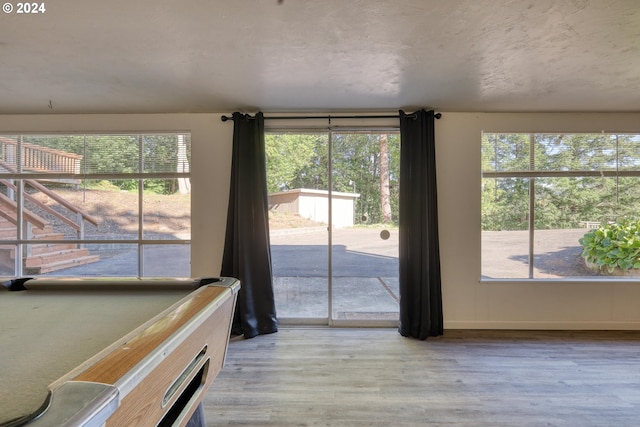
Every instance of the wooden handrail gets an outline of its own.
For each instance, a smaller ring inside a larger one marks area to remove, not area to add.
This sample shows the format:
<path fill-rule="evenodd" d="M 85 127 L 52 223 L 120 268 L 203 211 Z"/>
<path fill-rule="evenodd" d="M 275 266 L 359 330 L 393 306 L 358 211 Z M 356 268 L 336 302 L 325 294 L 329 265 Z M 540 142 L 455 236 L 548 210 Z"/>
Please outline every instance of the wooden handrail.
<path fill-rule="evenodd" d="M 17 225 L 17 203 L 6 196 L 0 192 L 0 203 L 6 207 L 10 208 L 11 211 L 16 213 L 16 216 L 12 216 L 7 214 L 6 212 L 2 212 L 2 216 L 9 221 L 15 225 Z M 23 209 L 23 214 L 25 218 L 28 222 L 41 229 L 44 229 L 48 222 L 42 218 L 37 215 L 26 209 Z"/>
<path fill-rule="evenodd" d="M 63 215 L 47 205 L 41 202 L 26 192 L 24 195 L 25 199 L 35 204 L 50 214 L 58 218 L 70 226 L 77 231 L 80 231 L 81 229 L 80 225 L 71 220 L 67 218 Z M 6 180 L 0 180 L 0 182 L 15 191 L 17 191 L 17 187 L 8 181 Z"/>
<path fill-rule="evenodd" d="M 25 183 L 36 189 L 40 191 L 66 208 L 75 213 L 79 214 L 86 220 L 97 227 L 99 220 L 91 215 L 80 209 L 63 198 L 43 185 L 34 180 L 25 180 Z"/>
<path fill-rule="evenodd" d="M 83 219 L 86 220 L 92 224 L 97 226 L 99 221 L 98 219 L 80 209 L 44 186 L 35 180 L 25 180 L 25 183 L 40 191 L 66 208 L 71 211 L 82 216 Z M 11 172 L 16 172 L 15 168 L 11 165 L 3 161 L 0 161 L 0 166 Z M 45 206 L 37 201 L 35 202 L 40 206 Z"/>

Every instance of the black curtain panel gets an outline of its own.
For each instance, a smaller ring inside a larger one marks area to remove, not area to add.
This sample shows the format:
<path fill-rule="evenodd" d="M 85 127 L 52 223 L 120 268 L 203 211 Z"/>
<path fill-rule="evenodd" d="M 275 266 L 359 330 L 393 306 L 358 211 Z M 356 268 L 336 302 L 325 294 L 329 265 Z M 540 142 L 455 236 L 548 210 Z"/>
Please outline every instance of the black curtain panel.
<path fill-rule="evenodd" d="M 231 179 L 225 242 L 221 275 L 238 278 L 241 283 L 232 330 L 232 334 L 251 338 L 261 334 L 273 333 L 277 331 L 277 321 L 274 298 L 269 233 L 265 154 L 264 123 L 263 113 L 257 113 L 255 117 L 235 112 L 233 116 L 234 125 Z"/>
<path fill-rule="evenodd" d="M 400 156 L 399 245 L 400 335 L 423 340 L 430 336 L 443 335 L 443 321 L 438 227 L 434 125 L 435 115 L 433 111 L 420 110 L 412 114 L 400 113 L 401 152 Z"/>

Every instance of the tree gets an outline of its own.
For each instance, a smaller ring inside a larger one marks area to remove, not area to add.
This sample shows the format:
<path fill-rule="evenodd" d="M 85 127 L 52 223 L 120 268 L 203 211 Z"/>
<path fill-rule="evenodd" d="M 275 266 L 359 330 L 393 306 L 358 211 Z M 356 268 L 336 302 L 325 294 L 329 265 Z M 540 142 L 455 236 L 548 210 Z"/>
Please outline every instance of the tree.
<path fill-rule="evenodd" d="M 190 147 L 190 135 L 155 134 L 151 135 L 131 135 L 72 135 L 50 136 L 28 135 L 24 137 L 24 142 L 77 154 L 82 155 L 81 173 L 92 174 L 96 173 L 107 174 L 114 174 L 144 172 L 185 172 L 189 171 Z M 181 184 L 175 179 L 145 179 L 145 190 L 149 190 L 163 194 L 173 194 Z M 139 180 L 135 179 L 120 179 L 110 181 L 115 185 L 124 190 L 134 190 L 138 188 Z M 183 180 L 183 190 L 188 190 L 188 180 Z"/>
<path fill-rule="evenodd" d="M 379 146 L 380 152 L 380 196 L 382 223 L 388 223 L 392 221 L 392 216 L 390 200 L 389 175 L 389 164 L 388 141 L 387 134 L 380 134 L 379 137 L 380 142 Z"/>
<path fill-rule="evenodd" d="M 482 171 L 514 173 L 512 177 L 484 178 L 482 182 L 482 230 L 515 230 L 528 228 L 529 192 L 533 182 L 535 223 L 535 229 L 579 228 L 581 221 L 617 221 L 623 218 L 636 218 L 640 209 L 640 177 L 622 175 L 626 172 L 640 170 L 640 138 L 635 135 L 584 134 L 484 134 L 482 144 Z M 535 171 L 538 176 L 528 176 L 531 170 Z M 601 172 L 598 176 L 591 172 Z"/>
<path fill-rule="evenodd" d="M 272 193 L 297 188 L 327 189 L 326 167 L 327 135 L 317 134 L 267 134 L 265 138 L 265 146 L 268 192 Z"/>
<path fill-rule="evenodd" d="M 356 223 L 372 223 L 391 222 L 398 217 L 399 165 L 399 135 L 386 133 L 382 136 L 375 132 L 336 132 L 331 133 L 332 171 L 332 190 L 336 192 L 357 193 L 355 212 Z M 296 188 L 307 188 L 328 191 L 329 145 L 328 133 L 308 134 L 295 134 L 266 134 L 267 179 L 269 192 L 276 192 Z"/>
<path fill-rule="evenodd" d="M 177 137 L 177 172 L 182 173 L 189 172 L 189 163 L 187 155 L 187 146 L 185 142 L 185 135 L 179 134 Z M 180 194 L 189 194 L 191 189 L 190 182 L 190 178 L 178 178 L 178 190 Z"/>

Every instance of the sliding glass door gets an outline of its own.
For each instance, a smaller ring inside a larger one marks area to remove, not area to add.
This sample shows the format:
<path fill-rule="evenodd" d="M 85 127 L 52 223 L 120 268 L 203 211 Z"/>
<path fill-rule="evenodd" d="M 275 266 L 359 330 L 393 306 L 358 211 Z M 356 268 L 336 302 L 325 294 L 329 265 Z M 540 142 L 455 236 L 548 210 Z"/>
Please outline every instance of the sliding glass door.
<path fill-rule="evenodd" d="M 384 324 L 398 320 L 398 226 L 399 156 L 399 134 L 367 132 L 333 132 L 332 137 L 332 178 L 331 207 L 333 224 L 331 236 L 331 289 L 332 323 L 337 324 L 353 323 L 364 324 Z"/>
<path fill-rule="evenodd" d="M 396 325 L 398 317 L 398 238 L 397 227 L 399 160 L 399 135 L 394 132 L 342 131 L 271 133 L 266 135 L 267 175 L 269 198 L 272 262 L 277 313 L 281 323 L 302 324 Z"/>

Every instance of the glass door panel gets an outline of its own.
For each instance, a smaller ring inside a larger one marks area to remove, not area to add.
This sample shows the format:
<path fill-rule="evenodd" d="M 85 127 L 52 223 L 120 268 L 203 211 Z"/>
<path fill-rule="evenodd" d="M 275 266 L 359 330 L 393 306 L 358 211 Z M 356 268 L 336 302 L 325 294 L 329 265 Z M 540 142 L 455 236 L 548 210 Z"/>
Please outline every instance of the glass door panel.
<path fill-rule="evenodd" d="M 397 324 L 399 309 L 398 274 L 398 201 L 399 179 L 399 133 L 362 132 L 340 133 L 334 132 L 331 136 L 332 141 L 331 248 L 331 318 L 333 324 Z"/>
<path fill-rule="evenodd" d="M 328 223 L 329 219 L 328 176 L 328 133 L 269 133 L 265 135 L 271 248 L 275 301 L 279 323 L 327 324 L 329 307 L 328 278 L 329 265 L 328 256 Z"/>

